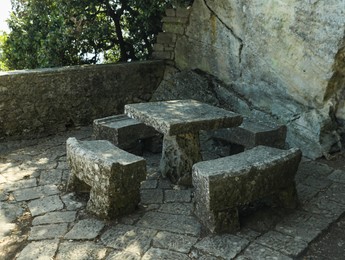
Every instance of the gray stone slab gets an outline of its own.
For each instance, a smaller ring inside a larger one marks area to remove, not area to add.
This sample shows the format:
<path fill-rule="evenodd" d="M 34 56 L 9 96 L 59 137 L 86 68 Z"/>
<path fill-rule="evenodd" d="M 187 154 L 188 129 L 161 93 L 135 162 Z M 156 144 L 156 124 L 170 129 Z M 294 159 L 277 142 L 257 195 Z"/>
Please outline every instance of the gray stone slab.
<path fill-rule="evenodd" d="M 345 171 L 339 170 L 335 170 L 335 171 L 331 173 L 328 177 L 328 179 L 329 179 L 335 182 L 344 183 L 345 185 Z"/>
<path fill-rule="evenodd" d="M 113 248 L 118 250 L 122 250 L 130 252 L 138 255 L 142 255 L 149 249 L 152 239 L 156 235 L 157 231 L 150 229 L 140 228 L 128 225 L 119 224 L 105 232 L 101 237 L 101 240 L 105 246 Z"/>
<path fill-rule="evenodd" d="M 316 175 L 312 175 L 307 177 L 301 182 L 301 183 L 308 186 L 321 190 L 321 189 L 325 189 L 329 187 L 332 183 L 332 181 L 328 179 L 324 178 L 318 178 L 314 176 Z"/>
<path fill-rule="evenodd" d="M 304 204 L 308 202 L 317 195 L 317 194 L 320 190 L 314 187 L 313 187 L 299 183 L 296 187 L 297 192 L 299 201 L 300 203 Z"/>
<path fill-rule="evenodd" d="M 51 170 L 47 170 L 40 173 L 40 177 L 39 182 L 40 185 L 55 184 L 57 185 L 61 183 L 62 174 L 62 170 L 60 169 L 55 169 Z"/>
<path fill-rule="evenodd" d="M 30 211 L 32 216 L 35 216 L 47 213 L 48 212 L 59 210 L 61 210 L 64 206 L 59 196 L 55 195 L 56 196 L 51 196 L 40 199 L 34 200 L 29 202 L 28 205 Z"/>
<path fill-rule="evenodd" d="M 325 217 L 321 215 L 312 214 L 302 211 L 295 211 L 281 222 L 276 225 L 275 229 L 280 232 L 302 240 L 308 243 L 315 239 L 319 235 L 325 230 L 326 230 L 331 223 L 331 219 Z"/>
<path fill-rule="evenodd" d="M 35 260 L 39 259 L 40 260 L 44 260 L 53 259 L 58 248 L 59 240 L 57 239 L 53 239 L 55 240 L 39 241 L 35 241 L 28 244 L 20 253 L 16 259 L 19 260 Z"/>
<path fill-rule="evenodd" d="M 313 161 L 304 161 L 300 163 L 296 177 L 296 181 L 298 182 L 303 179 L 309 176 L 313 176 L 317 178 L 327 178 L 333 170 L 332 168 L 328 166 L 328 165 Z"/>
<path fill-rule="evenodd" d="M 107 252 L 107 248 L 101 245 L 97 244 L 93 242 L 85 241 L 80 242 L 72 241 L 74 242 L 67 241 L 65 241 L 60 244 L 58 252 L 55 259 L 58 260 L 62 260 L 71 259 L 75 260 L 98 259 L 104 259 L 106 256 Z"/>
<path fill-rule="evenodd" d="M 255 239 L 261 235 L 262 234 L 249 228 L 241 228 L 241 230 L 236 233 L 236 236 L 246 239 L 251 242 L 255 240 Z"/>
<path fill-rule="evenodd" d="M 163 190 L 159 189 L 153 189 L 151 190 L 142 190 L 140 191 L 141 197 L 141 204 L 158 204 L 163 203 Z"/>
<path fill-rule="evenodd" d="M 329 199 L 339 203 L 345 205 L 345 183 L 334 183 L 334 184 L 330 186 L 330 187 L 326 192 L 325 194 Z"/>
<path fill-rule="evenodd" d="M 85 220 L 81 220 L 75 224 L 71 230 L 65 235 L 65 239 L 93 239 L 97 237 L 105 225 L 102 221 L 97 220 L 93 219 L 83 219 Z"/>
<path fill-rule="evenodd" d="M 14 181 L 8 181 L 4 187 L 4 190 L 7 191 L 12 191 L 20 189 L 30 188 L 31 187 L 35 187 L 37 186 L 37 182 L 35 178 L 31 178 L 29 179 Z"/>
<path fill-rule="evenodd" d="M 249 244 L 248 240 L 232 235 L 226 233 L 226 235 L 207 237 L 203 239 L 196 244 L 195 243 L 193 251 L 197 255 L 203 255 L 205 254 L 223 259 L 233 259 L 237 255 Z"/>
<path fill-rule="evenodd" d="M 44 240 L 48 239 L 61 238 L 66 234 L 68 225 L 67 223 L 62 223 L 60 224 L 55 224 L 45 225 L 35 226 L 31 227 L 29 234 L 28 240 Z"/>
<path fill-rule="evenodd" d="M 201 231 L 201 225 L 194 216 L 176 215 L 169 214 L 158 212 L 148 212 L 140 219 L 136 225 L 139 227 L 151 228 L 164 231 L 170 231 L 176 233 L 190 235 L 198 236 Z"/>
<path fill-rule="evenodd" d="M 60 223 L 69 223 L 74 221 L 76 217 L 76 211 L 66 211 L 64 212 L 50 212 L 42 216 L 38 216 L 33 219 L 32 224 L 33 225 L 53 224 Z"/>
<path fill-rule="evenodd" d="M 164 203 L 166 204 L 162 204 L 158 210 L 160 212 L 172 214 L 187 215 L 192 215 L 193 207 L 192 203 Z"/>
<path fill-rule="evenodd" d="M 141 256 L 137 254 L 130 252 L 126 251 L 123 251 L 119 252 L 114 252 L 109 255 L 106 259 L 107 260 L 141 260 Z"/>
<path fill-rule="evenodd" d="M 308 212 L 315 214 L 320 214 L 324 216 L 333 220 L 335 220 L 345 211 L 345 207 L 344 205 L 332 200 L 327 196 L 325 192 L 319 194 L 309 202 L 306 204 L 302 205 L 302 208 Z"/>
<path fill-rule="evenodd" d="M 86 206 L 86 201 L 78 201 L 75 196 L 75 193 L 69 193 L 62 196 L 61 195 L 61 200 L 62 200 L 65 206 L 66 210 L 77 210 Z"/>
<path fill-rule="evenodd" d="M 23 214 L 24 210 L 21 205 L 20 205 L 17 203 L 12 203 L 2 202 L 4 203 L 0 203 L 0 219 L 2 219 L 9 223 L 14 221 L 20 216 Z"/>
<path fill-rule="evenodd" d="M 162 259 L 171 260 L 177 260 L 175 259 L 184 260 L 189 260 L 190 258 L 186 255 L 184 254 L 171 251 L 157 248 L 151 248 L 143 255 L 142 260 Z"/>
<path fill-rule="evenodd" d="M 260 260 L 264 259 L 269 260 L 279 259 L 280 260 L 291 260 L 294 258 L 291 258 L 277 251 L 271 249 L 267 247 L 255 243 L 251 243 L 245 250 L 241 255 L 235 258 L 235 260 Z"/>
<path fill-rule="evenodd" d="M 153 189 L 157 188 L 158 182 L 158 180 L 152 179 L 148 179 L 150 180 L 146 180 L 142 182 L 141 183 L 141 189 Z"/>
<path fill-rule="evenodd" d="M 270 248 L 276 251 L 278 251 L 285 255 L 293 257 L 296 257 L 307 248 L 308 244 L 300 238 L 287 235 L 274 231 L 270 231 L 258 238 L 255 242 L 262 245 Z"/>
<path fill-rule="evenodd" d="M 39 186 L 31 188 L 17 190 L 13 192 L 14 198 L 15 196 L 16 201 L 24 201 L 36 199 L 52 195 L 59 194 L 60 192 L 57 186 L 55 185 L 45 185 L 43 186 Z"/>
<path fill-rule="evenodd" d="M 169 179 L 160 179 L 159 181 L 158 188 L 163 189 L 170 189 L 174 186 L 173 185 Z"/>
<path fill-rule="evenodd" d="M 165 190 L 164 193 L 164 201 L 165 203 L 180 202 L 180 203 L 187 202 L 191 202 L 192 191 L 189 189 L 185 190 Z"/>
<path fill-rule="evenodd" d="M 182 253 L 188 253 L 193 245 L 197 242 L 198 238 L 189 236 L 176 234 L 170 232 L 162 231 L 157 233 L 157 234 L 154 238 L 152 243 L 153 247 L 170 250 Z"/>
<path fill-rule="evenodd" d="M 133 104 L 125 105 L 125 112 L 128 116 L 136 119 L 148 125 L 153 127 L 158 131 L 164 134 L 173 135 L 195 132 L 201 130 L 209 130 L 217 128 L 227 128 L 237 126 L 242 123 L 242 118 L 241 116 L 230 111 L 193 100 L 172 100 L 174 101 L 153 102 Z"/>

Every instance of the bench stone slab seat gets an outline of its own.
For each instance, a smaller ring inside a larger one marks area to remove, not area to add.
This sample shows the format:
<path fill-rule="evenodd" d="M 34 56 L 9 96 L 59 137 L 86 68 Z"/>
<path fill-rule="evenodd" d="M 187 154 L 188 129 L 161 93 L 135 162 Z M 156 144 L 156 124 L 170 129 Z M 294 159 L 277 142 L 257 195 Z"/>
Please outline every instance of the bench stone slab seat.
<path fill-rule="evenodd" d="M 123 150 L 139 155 L 143 154 L 143 145 L 153 152 L 160 152 L 162 147 L 161 146 L 161 141 L 162 137 L 157 131 L 150 127 L 142 123 L 135 119 L 129 117 L 123 114 L 97 119 L 93 121 L 93 139 L 98 140 L 107 140 Z"/>
<path fill-rule="evenodd" d="M 188 186 L 192 186 L 192 168 L 193 164 L 202 160 L 200 151 L 199 130 L 211 130 L 221 128 L 228 128 L 240 125 L 242 122 L 242 116 L 227 110 L 193 100 L 172 100 L 170 101 L 153 102 L 132 104 L 125 105 L 125 112 L 128 116 L 136 119 L 141 122 L 154 128 L 159 132 L 164 134 L 162 153 L 162 158 L 160 164 L 160 170 L 163 176 L 169 177 L 172 182 L 176 184 Z"/>
<path fill-rule="evenodd" d="M 197 163 L 193 167 L 193 184 L 195 188 L 195 206 L 194 211 L 196 215 L 205 226 L 212 232 L 218 233 L 223 232 L 233 232 L 239 229 L 238 208 L 239 207 L 263 198 L 274 195 L 282 207 L 289 208 L 295 208 L 297 205 L 297 196 L 294 178 L 298 168 L 301 158 L 301 153 L 299 149 L 282 150 L 275 148 L 260 146 L 254 148 L 235 155 Z"/>
<path fill-rule="evenodd" d="M 114 218 L 134 211 L 140 201 L 140 182 L 146 179 L 146 162 L 143 158 L 124 151 L 105 140 L 87 141 L 79 141 L 74 138 L 69 138 L 66 145 L 67 153 L 67 160 L 70 170 L 70 175 L 67 186 L 67 190 L 72 191 L 81 191 L 85 186 L 89 187 L 90 194 L 90 198 L 87 204 L 87 209 L 102 218 Z"/>

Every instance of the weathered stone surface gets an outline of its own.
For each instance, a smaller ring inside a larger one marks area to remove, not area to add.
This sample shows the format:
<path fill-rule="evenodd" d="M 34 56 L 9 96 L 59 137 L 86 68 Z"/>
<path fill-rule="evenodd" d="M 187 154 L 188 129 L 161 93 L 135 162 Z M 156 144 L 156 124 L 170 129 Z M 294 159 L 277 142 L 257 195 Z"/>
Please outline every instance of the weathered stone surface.
<path fill-rule="evenodd" d="M 112 116 L 104 118 L 94 120 L 93 125 L 93 138 L 97 140 L 107 140 L 114 144 L 118 147 L 126 151 L 131 152 L 138 155 L 141 155 L 143 151 L 144 139 L 153 138 L 161 139 L 160 135 L 151 127 L 145 125 L 134 119 L 129 118 L 125 115 L 121 114 L 121 115 Z"/>
<path fill-rule="evenodd" d="M 173 214 L 186 215 L 192 215 L 192 213 L 193 207 L 191 203 L 164 203 L 166 204 L 162 204 L 158 210 L 160 212 Z"/>
<path fill-rule="evenodd" d="M 77 201 L 75 197 L 75 193 L 69 193 L 62 196 L 61 195 L 61 200 L 62 200 L 65 206 L 66 210 L 71 210 L 71 211 L 79 209 L 85 206 L 86 202 L 82 201 Z"/>
<path fill-rule="evenodd" d="M 11 203 L 5 203 L 5 202 L 0 204 L 0 219 L 2 223 L 2 221 L 11 222 L 15 221 L 17 217 L 21 216 L 23 214 L 24 210 L 19 204 Z"/>
<path fill-rule="evenodd" d="M 53 196 L 45 197 L 43 198 L 34 200 L 29 202 L 28 205 L 30 211 L 32 216 L 35 216 L 40 215 L 45 213 L 62 209 L 64 206 L 59 196 L 55 195 Z"/>
<path fill-rule="evenodd" d="M 146 179 L 146 161 L 142 158 L 126 152 L 115 146 L 108 141 L 103 140 L 78 142 L 74 137 L 67 140 L 67 158 L 71 171 L 68 183 L 68 189 L 72 190 L 80 188 L 82 182 L 90 187 L 90 198 L 87 205 L 87 209 L 99 216 L 105 218 L 110 218 L 122 215 L 134 211 L 140 200 L 140 182 Z"/>
<path fill-rule="evenodd" d="M 37 136 L 38 133 L 44 135 L 58 132 L 72 126 L 91 124 L 93 119 L 121 113 L 125 104 L 139 101 L 144 102 L 149 100 L 153 92 L 157 87 L 163 76 L 165 67 L 163 61 L 140 62 L 117 64 L 107 64 L 91 66 L 81 66 L 2 73 L 0 77 L 0 104 L 2 104 L 0 111 L 0 136 Z"/>
<path fill-rule="evenodd" d="M 32 221 L 32 225 L 54 224 L 57 223 L 66 223 L 73 222 L 75 219 L 76 215 L 76 211 L 66 211 L 64 212 L 50 212 L 42 216 L 39 216 L 33 219 L 35 220 Z"/>
<path fill-rule="evenodd" d="M 232 259 L 246 247 L 250 242 L 245 239 L 241 238 L 231 235 L 225 235 L 221 236 L 208 237 L 201 240 L 201 241 L 194 245 L 194 250 L 196 251 L 196 255 L 203 255 L 205 251 L 209 255 L 220 258 L 227 259 Z"/>
<path fill-rule="evenodd" d="M 267 247 L 260 245 L 256 243 L 253 243 L 246 248 L 244 252 L 240 256 L 235 259 L 238 260 L 253 260 L 272 259 L 287 260 L 291 260 L 293 259 L 289 257 L 285 255 L 284 255 L 277 251 L 275 251 Z"/>
<path fill-rule="evenodd" d="M 13 192 L 14 198 L 15 196 L 16 201 L 23 201 L 35 199 L 40 198 L 46 196 L 54 195 L 60 193 L 60 192 L 57 187 L 58 186 L 52 185 L 44 185 L 46 186 L 41 186 L 30 188 L 17 190 Z"/>
<path fill-rule="evenodd" d="M 29 243 L 20 253 L 17 259 L 20 260 L 35 260 L 39 259 L 42 260 L 49 259 L 53 259 L 58 248 L 59 241 L 58 239 L 54 239 L 54 240 L 41 241 L 33 242 Z"/>
<path fill-rule="evenodd" d="M 287 151 L 269 147 L 259 146 L 236 155 L 208 161 L 200 162 L 193 166 L 193 184 L 195 188 L 195 213 L 202 222 L 212 232 L 233 231 L 239 228 L 237 207 L 257 200 L 275 194 L 283 207 L 293 208 L 297 206 L 297 197 L 294 179 L 301 157 L 301 152 L 297 149 L 291 149 Z"/>
<path fill-rule="evenodd" d="M 150 179 L 152 180 L 146 180 L 141 183 L 141 189 L 153 189 L 157 188 L 158 181 L 154 179 Z"/>
<path fill-rule="evenodd" d="M 340 170 L 336 170 L 331 174 L 330 174 L 328 178 L 333 181 L 341 183 L 344 183 L 345 185 L 345 171 Z"/>
<path fill-rule="evenodd" d="M 238 94 L 237 96 L 251 107 L 251 117 L 257 113 L 269 117 L 288 126 L 287 142 L 293 147 L 300 147 L 305 155 L 312 158 L 319 157 L 340 145 L 339 136 L 336 131 L 344 126 L 344 58 L 344 31 L 345 19 L 343 13 L 344 7 L 342 1 L 315 1 L 311 3 L 291 0 L 282 2 L 255 0 L 249 4 L 243 0 L 226 0 L 221 2 L 212 0 L 195 0 L 188 25 L 184 36 L 177 38 L 175 53 L 175 62 L 180 69 L 196 68 L 214 75 L 229 85 L 227 90 Z"/>
<path fill-rule="evenodd" d="M 93 219 L 85 219 L 77 222 L 69 232 L 65 235 L 65 239 L 93 239 L 98 236 L 100 232 L 103 228 L 106 225 L 101 221 Z"/>
<path fill-rule="evenodd" d="M 263 145 L 272 147 L 281 148 L 283 149 L 285 146 L 286 130 L 286 126 L 279 125 L 275 126 L 269 126 L 259 122 L 255 122 L 248 119 L 244 119 L 243 123 L 238 127 L 216 130 L 210 134 L 215 138 L 231 143 L 233 143 L 244 146 L 245 148 L 249 149 L 259 145 Z"/>
<path fill-rule="evenodd" d="M 256 240 L 256 243 L 263 245 L 272 249 L 280 252 L 284 254 L 292 257 L 296 257 L 303 251 L 307 248 L 308 244 L 300 238 L 287 235 L 274 231 L 269 231 L 269 232 L 265 234 Z"/>
<path fill-rule="evenodd" d="M 42 185 L 56 184 L 57 185 L 61 183 L 62 171 L 61 169 L 55 169 L 53 170 L 45 171 L 40 173 L 40 177 L 39 184 Z"/>
<path fill-rule="evenodd" d="M 164 200 L 166 203 L 179 202 L 181 203 L 186 202 L 191 202 L 192 195 L 192 191 L 189 189 L 185 190 L 165 190 L 164 193 Z"/>
<path fill-rule="evenodd" d="M 102 259 L 106 257 L 107 250 L 108 249 L 100 245 L 90 242 L 86 241 L 78 242 L 69 242 L 65 241 L 60 244 L 58 252 L 55 259 L 59 260 L 72 259 L 78 260 L 89 259 Z"/>
<path fill-rule="evenodd" d="M 200 234 L 201 226 L 195 217 L 191 216 L 179 215 L 174 215 L 158 212 L 148 212 L 142 217 L 136 225 L 140 227 L 152 228 L 160 230 L 168 231 L 181 234 L 192 235 L 196 236 Z"/>
<path fill-rule="evenodd" d="M 28 240 L 41 240 L 48 239 L 61 238 L 66 234 L 67 230 L 67 223 L 63 223 L 59 224 L 53 224 L 47 225 L 33 226 L 30 231 Z"/>
<path fill-rule="evenodd" d="M 115 252 L 109 255 L 106 259 L 107 260 L 141 260 L 141 256 L 138 254 L 130 252 L 124 251 L 120 251 L 122 252 Z"/>
<path fill-rule="evenodd" d="M 157 231 L 150 229 L 141 228 L 125 225 L 119 224 L 105 232 L 101 237 L 101 241 L 107 246 L 115 249 L 127 251 L 139 255 L 141 255 L 149 249 L 151 241 L 155 235 L 156 235 Z"/>
<path fill-rule="evenodd" d="M 197 242 L 197 238 L 195 237 L 188 236 L 176 234 L 168 232 L 163 231 L 158 233 L 157 234 L 154 238 L 152 243 L 153 247 L 165 249 L 183 253 L 188 253 L 193 245 Z"/>
<path fill-rule="evenodd" d="M 150 248 L 145 254 L 142 258 L 142 260 L 161 259 L 175 259 L 188 260 L 189 258 L 188 256 L 183 254 L 166 250 L 157 248 Z"/>
<path fill-rule="evenodd" d="M 35 178 L 30 178 L 32 179 L 25 180 L 15 181 L 17 182 L 8 181 L 6 184 L 6 186 L 2 184 L 0 187 L 3 187 L 5 191 L 11 191 L 28 188 L 35 187 L 37 186 L 37 182 Z"/>
<path fill-rule="evenodd" d="M 147 190 L 141 190 L 140 195 L 141 193 L 141 204 L 158 204 L 163 203 L 163 190 L 159 189 L 149 189 Z"/>
<path fill-rule="evenodd" d="M 166 135 L 175 135 L 196 132 L 200 130 L 209 130 L 217 128 L 222 128 L 238 126 L 242 123 L 242 117 L 239 115 L 227 110 L 215 107 L 193 100 L 175 100 L 171 101 L 154 102 L 135 104 L 130 104 L 125 106 L 125 113 L 129 116 L 138 120 L 154 128 L 158 131 Z"/>

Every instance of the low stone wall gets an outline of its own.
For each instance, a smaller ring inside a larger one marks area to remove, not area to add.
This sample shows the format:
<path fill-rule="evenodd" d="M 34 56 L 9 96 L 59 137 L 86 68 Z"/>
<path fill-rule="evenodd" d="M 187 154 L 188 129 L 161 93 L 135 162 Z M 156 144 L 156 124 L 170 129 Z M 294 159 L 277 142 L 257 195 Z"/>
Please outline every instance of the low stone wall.
<path fill-rule="evenodd" d="M 93 65 L 22 71 L 16 71 L 0 74 L 0 141 L 5 139 L 28 138 L 57 133 L 71 127 L 90 124 L 94 119 L 106 116 L 122 113 L 125 104 L 148 101 L 161 81 L 164 74 L 165 67 L 163 61 L 151 61 L 147 62 L 141 62 L 120 64 Z"/>

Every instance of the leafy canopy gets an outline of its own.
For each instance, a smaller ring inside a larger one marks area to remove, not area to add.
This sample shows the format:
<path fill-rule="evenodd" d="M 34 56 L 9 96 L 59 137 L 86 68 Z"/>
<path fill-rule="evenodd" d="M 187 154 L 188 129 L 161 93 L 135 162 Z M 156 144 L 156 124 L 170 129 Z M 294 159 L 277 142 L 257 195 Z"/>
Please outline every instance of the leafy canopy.
<path fill-rule="evenodd" d="M 152 52 L 152 46 L 156 35 L 161 29 L 161 20 L 164 9 L 173 3 L 169 0 L 12 0 L 12 14 L 8 22 L 11 31 L 8 35 L 2 47 L 3 51 L 1 60 L 5 61 L 8 69 L 24 69 L 96 63 L 101 61 L 106 62 L 138 60 L 147 58 Z M 189 2 L 181 0 L 176 2 L 184 3 Z"/>

